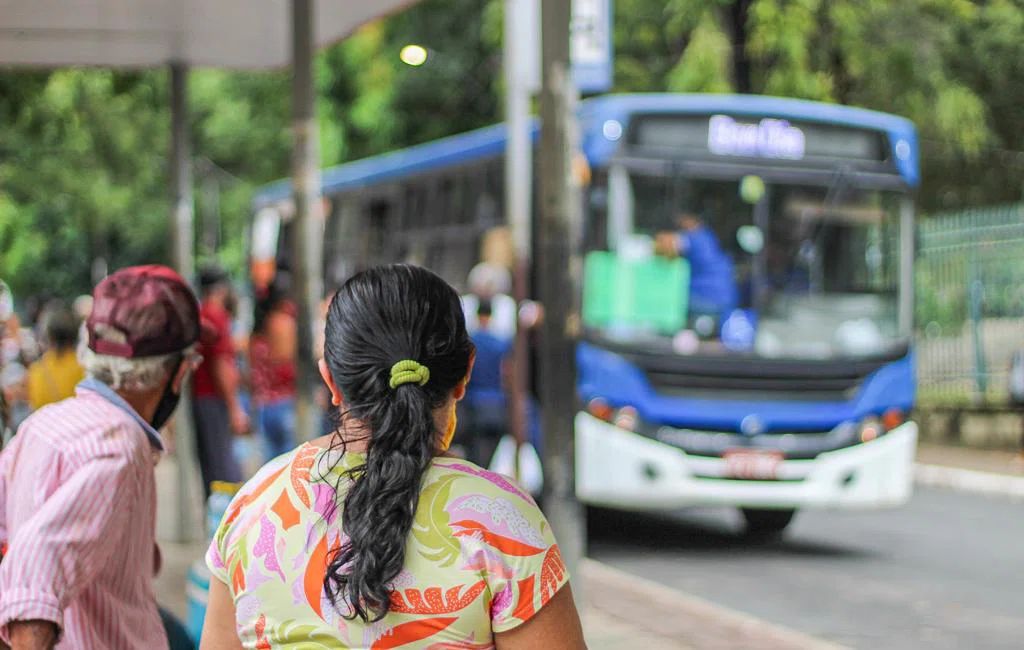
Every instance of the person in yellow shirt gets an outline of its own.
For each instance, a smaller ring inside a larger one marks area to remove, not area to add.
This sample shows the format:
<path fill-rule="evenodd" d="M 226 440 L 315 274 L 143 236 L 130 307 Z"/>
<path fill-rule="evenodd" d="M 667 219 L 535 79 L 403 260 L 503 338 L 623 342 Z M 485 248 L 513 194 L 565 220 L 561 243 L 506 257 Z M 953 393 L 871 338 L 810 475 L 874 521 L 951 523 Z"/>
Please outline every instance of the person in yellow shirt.
<path fill-rule="evenodd" d="M 72 311 L 60 306 L 45 316 L 44 328 L 46 351 L 43 356 L 31 365 L 28 372 L 28 391 L 29 403 L 34 411 L 48 404 L 58 402 L 73 396 L 77 385 L 84 377 L 84 373 L 77 359 L 78 323 Z"/>

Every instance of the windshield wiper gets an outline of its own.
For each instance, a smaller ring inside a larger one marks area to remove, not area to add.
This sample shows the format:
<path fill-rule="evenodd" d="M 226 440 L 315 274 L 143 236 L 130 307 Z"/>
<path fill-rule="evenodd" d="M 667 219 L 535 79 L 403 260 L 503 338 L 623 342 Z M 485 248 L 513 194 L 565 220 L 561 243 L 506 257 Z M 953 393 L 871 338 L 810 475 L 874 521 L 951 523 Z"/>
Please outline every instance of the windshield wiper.
<path fill-rule="evenodd" d="M 836 208 L 856 177 L 856 171 L 849 165 L 838 166 L 824 198 L 817 223 L 811 229 L 800 248 L 809 247 L 812 255 L 809 261 L 810 271 L 809 293 L 822 293 L 824 289 L 824 270 L 821 252 L 822 240 L 829 214 Z"/>

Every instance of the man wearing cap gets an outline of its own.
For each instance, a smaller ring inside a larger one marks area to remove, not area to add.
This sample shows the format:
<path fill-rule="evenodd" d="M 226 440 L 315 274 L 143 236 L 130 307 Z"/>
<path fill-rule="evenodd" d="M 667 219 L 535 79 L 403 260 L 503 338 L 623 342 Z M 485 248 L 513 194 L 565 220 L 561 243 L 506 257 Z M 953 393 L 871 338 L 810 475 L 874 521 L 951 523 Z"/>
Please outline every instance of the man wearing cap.
<path fill-rule="evenodd" d="M 27 419 L 9 447 L 0 454 L 0 542 L 7 548 L 0 566 L 0 638 L 17 650 L 56 648 L 82 650 L 128 650 L 169 647 L 151 584 L 160 562 L 155 537 L 157 499 L 154 466 L 164 448 L 159 431 L 173 413 L 186 378 L 199 362 L 195 349 L 207 328 L 201 325 L 198 301 L 184 280 L 168 267 L 149 266 L 123 269 L 97 285 L 79 356 L 86 375 L 72 398 L 42 408 Z"/>
<path fill-rule="evenodd" d="M 228 306 L 232 293 L 229 276 L 219 268 L 209 267 L 200 271 L 200 290 L 202 294 L 201 315 L 215 330 L 214 340 L 199 347 L 204 360 L 197 370 L 192 386 L 194 398 L 192 406 L 196 434 L 198 458 L 205 496 L 210 497 L 210 485 L 215 481 L 242 482 L 242 473 L 234 454 L 233 445 L 234 435 L 241 435 L 247 432 L 249 425 L 248 417 L 241 403 L 239 393 L 239 374 L 236 363 L 236 352 L 232 337 L 231 316 Z"/>

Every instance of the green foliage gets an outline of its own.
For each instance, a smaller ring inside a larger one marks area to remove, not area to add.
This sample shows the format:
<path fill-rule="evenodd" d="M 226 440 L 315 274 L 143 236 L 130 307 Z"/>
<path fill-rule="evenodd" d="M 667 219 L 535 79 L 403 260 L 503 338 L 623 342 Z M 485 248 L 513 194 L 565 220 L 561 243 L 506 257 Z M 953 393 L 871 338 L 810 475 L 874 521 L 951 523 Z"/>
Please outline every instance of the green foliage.
<path fill-rule="evenodd" d="M 164 163 L 168 126 L 165 113 L 157 110 L 163 85 L 152 74 L 118 75 L 108 71 L 67 69 L 42 76 L 35 73 L 25 75 L 25 83 L 34 87 L 34 93 L 4 97 L 2 111 L 10 120 L 0 135 L 0 251 L 0 271 L 17 295 L 51 290 L 66 294 L 87 290 L 90 285 L 90 262 L 100 256 L 116 266 L 141 258 L 163 259 L 166 174 Z M 5 85 L 16 86 L 13 73 L 5 78 Z"/>
<path fill-rule="evenodd" d="M 712 18 L 708 17 L 699 23 L 693 32 L 679 62 L 668 75 L 668 89 L 677 92 L 695 92 L 724 93 L 733 90 L 729 78 L 728 64 L 731 45 L 727 37 L 717 28 Z"/>
<path fill-rule="evenodd" d="M 920 198 L 926 209 L 1019 200 L 1024 186 L 1024 38 L 1024 0 L 614 0 L 615 91 L 752 92 L 851 104 L 905 115 L 920 127 L 925 178 Z M 166 160 L 168 146 L 167 73 L 69 69 L 52 72 L 0 71 L 0 273 L 20 296 L 47 289 L 71 293 L 89 288 L 90 261 L 101 256 L 112 266 L 144 261 L 166 261 L 168 238 Z M 368 27 L 321 53 L 316 61 L 321 163 L 329 165 L 487 125 L 502 119 L 502 0 L 429 0 Z M 240 272 L 251 192 L 257 185 L 287 175 L 290 167 L 290 76 L 287 71 L 259 72 L 196 70 L 190 80 L 193 144 L 197 165 L 197 231 L 202 232 L 216 213 L 220 223 L 219 260 Z M 414 69 L 398 61 L 402 45 L 418 43 L 430 50 L 426 64 Z M 211 202 L 202 200 L 205 185 L 214 181 L 219 192 Z"/>

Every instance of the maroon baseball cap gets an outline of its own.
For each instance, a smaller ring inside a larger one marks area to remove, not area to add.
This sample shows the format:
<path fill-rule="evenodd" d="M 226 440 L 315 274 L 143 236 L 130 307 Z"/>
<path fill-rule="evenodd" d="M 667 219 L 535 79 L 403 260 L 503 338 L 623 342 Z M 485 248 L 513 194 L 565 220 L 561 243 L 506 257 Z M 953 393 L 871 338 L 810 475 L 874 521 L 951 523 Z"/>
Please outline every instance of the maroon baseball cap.
<path fill-rule="evenodd" d="M 166 266 L 151 265 L 124 268 L 103 279 L 94 289 L 92 310 L 86 322 L 90 348 L 97 354 L 127 358 L 140 358 L 166 355 L 181 351 L 201 340 L 206 341 L 216 337 L 215 329 L 200 317 L 199 303 L 193 291 L 180 275 Z"/>

